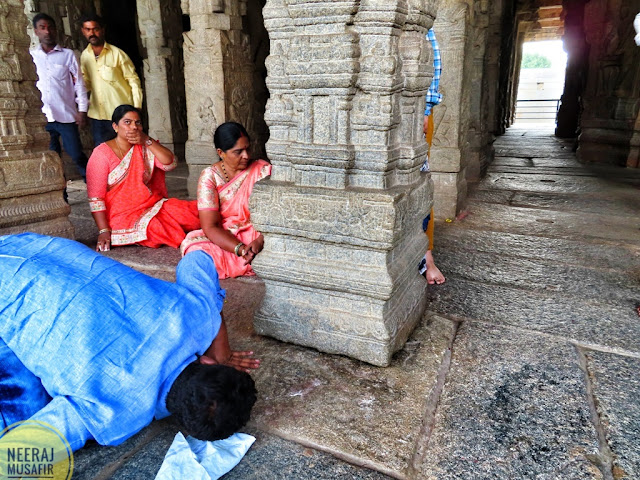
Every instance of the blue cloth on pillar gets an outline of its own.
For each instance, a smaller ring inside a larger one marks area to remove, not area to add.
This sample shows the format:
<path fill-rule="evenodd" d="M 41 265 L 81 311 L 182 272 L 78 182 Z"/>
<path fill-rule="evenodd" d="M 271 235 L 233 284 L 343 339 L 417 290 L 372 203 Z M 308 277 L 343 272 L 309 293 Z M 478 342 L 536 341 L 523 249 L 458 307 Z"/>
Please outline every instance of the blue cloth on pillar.
<path fill-rule="evenodd" d="M 207 349 L 219 330 L 224 291 L 220 289 L 213 259 L 204 252 L 193 252 L 183 258 L 176 269 L 177 282 L 172 283 L 149 277 L 71 240 L 31 234 L 0 236 L 0 337 L 29 371 L 39 378 L 53 401 L 44 409 L 48 420 L 56 418 L 56 408 L 60 408 L 60 418 L 70 418 L 75 414 L 81 419 L 90 435 L 103 445 L 117 445 L 139 431 L 154 419 L 168 415 L 164 400 L 174 380 L 184 368 Z M 83 445 L 75 438 L 66 438 L 76 449 Z M 86 438 L 82 432 L 72 432 L 76 436 Z"/>

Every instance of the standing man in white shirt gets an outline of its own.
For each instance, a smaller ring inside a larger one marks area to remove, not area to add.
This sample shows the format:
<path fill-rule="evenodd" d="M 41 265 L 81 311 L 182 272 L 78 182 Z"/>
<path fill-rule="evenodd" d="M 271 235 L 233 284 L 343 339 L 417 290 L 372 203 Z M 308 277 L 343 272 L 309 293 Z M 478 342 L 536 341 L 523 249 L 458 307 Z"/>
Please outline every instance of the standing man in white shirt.
<path fill-rule="evenodd" d="M 60 155 L 62 150 L 60 140 L 65 150 L 73 160 L 79 173 L 86 179 L 87 156 L 83 152 L 77 125 L 84 126 L 87 122 L 88 101 L 86 89 L 78 62 L 72 50 L 60 47 L 57 43 L 57 32 L 55 22 L 49 15 L 40 12 L 32 19 L 35 33 L 41 44 L 30 52 L 35 63 L 38 76 L 37 88 L 41 91 L 43 106 L 42 110 L 48 119 L 46 129 L 49 133 L 51 138 L 49 148 Z"/>

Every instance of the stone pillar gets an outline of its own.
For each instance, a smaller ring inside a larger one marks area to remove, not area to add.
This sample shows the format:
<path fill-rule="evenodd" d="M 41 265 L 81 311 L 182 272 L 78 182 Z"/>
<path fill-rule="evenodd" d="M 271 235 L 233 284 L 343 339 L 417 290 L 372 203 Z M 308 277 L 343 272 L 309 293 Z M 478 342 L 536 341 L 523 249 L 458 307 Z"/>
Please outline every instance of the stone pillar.
<path fill-rule="evenodd" d="M 490 6 L 488 0 L 472 1 L 473 7 L 470 11 L 473 15 L 471 40 L 465 54 L 470 57 L 471 69 L 467 81 L 469 86 L 480 86 L 480 88 L 470 88 L 469 97 L 469 117 L 468 134 L 469 150 L 467 156 L 467 164 L 466 173 L 467 181 L 478 181 L 481 177 L 483 172 L 493 156 L 493 149 L 492 144 L 494 139 L 488 128 L 488 111 L 484 106 L 484 102 L 490 89 L 488 79 L 485 73 L 485 57 L 490 54 L 486 48 L 489 31 L 489 12 Z"/>
<path fill-rule="evenodd" d="M 62 192 L 65 185 L 61 161 L 56 153 L 48 150 L 49 135 L 44 128 L 46 121 L 41 109 L 40 95 L 35 86 L 36 76 L 35 67 L 28 51 L 30 41 L 27 33 L 27 21 L 22 0 L 5 0 L 0 5 L 0 101 L 0 234 L 15 233 L 29 231 L 45 234 L 73 238 L 74 230 L 68 219 L 70 211 L 69 205 L 63 199 Z"/>
<path fill-rule="evenodd" d="M 584 17 L 586 40 L 590 46 L 588 79 L 583 99 L 584 108 L 581 123 L 581 134 L 579 138 L 578 159 L 584 162 L 610 163 L 623 166 L 627 164 L 631 150 L 631 142 L 640 104 L 640 50 L 633 40 L 635 33 L 633 26 L 633 20 L 640 7 L 640 1 L 623 2 L 619 0 L 592 0 L 586 5 Z"/>
<path fill-rule="evenodd" d="M 242 16 L 246 14 L 246 0 L 229 1 L 219 0 L 181 0 L 183 13 L 190 16 L 191 30 L 183 34 L 187 106 L 187 118 L 189 138 L 186 144 L 186 157 L 189 168 L 188 188 L 190 195 L 195 196 L 200 172 L 218 159 L 213 144 L 213 134 L 218 125 L 227 121 L 236 121 L 242 123 L 253 138 L 253 89 L 252 85 L 253 67 L 250 55 L 250 39 L 242 30 Z"/>
<path fill-rule="evenodd" d="M 265 235 L 265 248 L 253 266 L 266 285 L 266 295 L 253 323 L 258 333 L 332 353 L 344 354 L 377 365 L 388 365 L 393 353 L 402 347 L 421 316 L 426 304 L 426 283 L 417 271 L 417 264 L 426 249 L 426 238 L 421 229 L 421 220 L 432 205 L 432 182 L 418 171 L 427 151 L 422 132 L 424 97 L 432 76 L 426 32 L 433 22 L 434 3 L 417 0 L 324 1 L 312 0 L 268 0 L 263 12 L 271 41 L 267 83 L 271 94 L 265 117 L 271 133 L 266 149 L 273 164 L 272 179 L 256 184 L 251 200 L 252 221 Z"/>
<path fill-rule="evenodd" d="M 471 72 L 471 53 L 466 49 L 467 45 L 469 24 L 469 6 L 462 2 L 446 2 L 440 6 L 433 28 L 441 50 L 443 69 L 439 90 L 443 93 L 443 101 L 433 109 L 435 128 L 430 157 L 430 164 L 434 186 L 434 209 L 436 219 L 454 218 L 462 208 L 467 195 L 466 169 L 468 158 L 467 130 L 469 122 L 469 85 L 467 81 Z"/>
<path fill-rule="evenodd" d="M 179 155 L 182 156 L 187 135 L 185 85 L 182 69 L 182 50 L 179 41 L 182 36 L 182 26 L 180 4 L 179 0 L 136 0 L 138 22 L 142 44 L 146 52 L 144 62 L 144 77 L 148 116 L 148 126 L 150 135 Z"/>
<path fill-rule="evenodd" d="M 584 21 L 584 8 L 585 4 L 583 0 L 563 0 L 564 25 L 563 46 L 568 55 L 565 79 L 565 84 L 558 113 L 556 132 L 556 136 L 564 138 L 572 138 L 577 135 L 581 110 L 581 99 L 586 83 L 589 48 L 585 40 Z"/>

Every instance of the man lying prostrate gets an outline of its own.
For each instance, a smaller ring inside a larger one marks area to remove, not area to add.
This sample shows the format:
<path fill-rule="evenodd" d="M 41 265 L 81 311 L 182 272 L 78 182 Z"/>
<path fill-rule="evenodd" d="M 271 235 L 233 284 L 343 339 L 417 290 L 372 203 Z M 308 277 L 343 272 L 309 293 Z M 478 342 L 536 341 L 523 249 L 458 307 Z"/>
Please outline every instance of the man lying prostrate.
<path fill-rule="evenodd" d="M 252 352 L 234 352 L 230 350 L 225 326 L 220 314 L 225 294 L 219 285 L 215 266 L 210 256 L 203 252 L 194 252 L 181 259 L 176 271 L 176 284 L 150 277 L 97 253 L 75 241 L 32 234 L 0 236 L 0 428 L 25 419 L 43 421 L 59 430 L 75 451 L 91 438 L 103 445 L 118 445 L 157 418 L 174 415 L 188 434 L 202 440 L 215 440 L 228 437 L 247 422 L 256 397 L 254 382 L 247 372 L 259 365 Z"/>

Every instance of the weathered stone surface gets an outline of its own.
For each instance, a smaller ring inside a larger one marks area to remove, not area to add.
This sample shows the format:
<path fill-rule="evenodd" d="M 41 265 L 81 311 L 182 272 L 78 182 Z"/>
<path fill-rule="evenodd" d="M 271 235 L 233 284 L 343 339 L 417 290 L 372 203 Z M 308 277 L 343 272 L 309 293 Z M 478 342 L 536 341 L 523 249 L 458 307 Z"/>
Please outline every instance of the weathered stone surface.
<path fill-rule="evenodd" d="M 599 453 L 597 435 L 590 419 L 583 373 L 579 366 L 577 354 L 573 346 L 521 330 L 466 323 L 460 329 L 454 344 L 451 366 L 438 407 L 429 441 L 421 452 L 420 479 L 529 478 L 599 479 L 604 477 L 589 458 Z"/>
<path fill-rule="evenodd" d="M 414 452 L 421 433 L 422 420 L 426 413 L 430 395 L 437 384 L 439 371 L 452 341 L 455 330 L 454 323 L 436 316 L 427 319 L 414 333 L 403 350 L 396 355 L 388 368 L 381 369 L 339 356 L 327 356 L 316 351 L 282 344 L 264 339 L 253 343 L 252 348 L 263 361 L 255 375 L 257 387 L 262 394 L 255 408 L 252 423 L 261 429 L 291 440 L 326 451 L 346 460 L 397 476 L 406 476 L 410 471 Z M 389 416 L 389 408 L 393 408 L 394 414 Z"/>
<path fill-rule="evenodd" d="M 640 451 L 637 444 L 640 430 L 640 406 L 638 402 L 640 395 L 640 382 L 638 375 L 640 368 L 640 359 L 636 357 L 627 357 L 610 353 L 587 350 L 585 354 L 587 361 L 587 369 L 592 385 L 594 400 L 601 425 L 603 429 L 607 443 L 613 454 L 613 472 L 616 479 L 631 479 L 640 477 Z"/>
<path fill-rule="evenodd" d="M 381 473 L 344 462 L 329 454 L 291 442 L 282 439 L 275 436 L 260 432 L 255 434 L 258 438 L 239 465 L 223 477 L 226 480 L 267 479 L 286 479 L 307 480 L 328 479 L 379 480 L 387 480 L 393 478 Z"/>
<path fill-rule="evenodd" d="M 618 219 L 604 214 L 583 214 L 553 210 L 544 210 L 533 208 L 515 207 L 497 204 L 476 204 L 471 212 L 464 220 L 469 227 L 480 230 L 486 230 L 527 235 L 534 233 L 540 236 L 560 238 L 572 240 L 579 234 L 582 241 L 601 240 L 606 240 L 619 245 L 628 244 L 637 246 L 640 242 L 640 229 L 630 221 L 622 222 Z M 532 190 L 538 186 L 538 182 L 532 182 Z M 574 189 L 579 191 L 581 186 Z M 505 183 L 510 182 L 505 178 Z"/>
<path fill-rule="evenodd" d="M 574 265 L 605 269 L 627 270 L 637 262 L 638 249 L 630 245 L 607 245 L 607 249 L 596 243 L 584 243 L 577 240 L 570 240 L 497 232 L 474 230 L 467 230 L 460 228 L 460 224 L 443 224 L 437 226 L 435 254 L 440 255 L 441 250 L 445 250 L 442 254 L 456 258 L 465 257 L 468 251 L 486 253 L 524 258 L 535 258 L 540 260 L 568 265 Z"/>
<path fill-rule="evenodd" d="M 432 290 L 430 309 L 443 314 L 488 321 L 498 324 L 514 326 L 591 344 L 619 348 L 634 352 L 640 352 L 640 326 L 635 309 L 636 300 L 630 298 L 625 301 L 608 301 L 600 296 L 587 300 L 548 290 L 532 291 L 497 285 L 487 285 L 450 276 L 445 285 L 439 287 L 436 291 Z"/>

